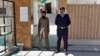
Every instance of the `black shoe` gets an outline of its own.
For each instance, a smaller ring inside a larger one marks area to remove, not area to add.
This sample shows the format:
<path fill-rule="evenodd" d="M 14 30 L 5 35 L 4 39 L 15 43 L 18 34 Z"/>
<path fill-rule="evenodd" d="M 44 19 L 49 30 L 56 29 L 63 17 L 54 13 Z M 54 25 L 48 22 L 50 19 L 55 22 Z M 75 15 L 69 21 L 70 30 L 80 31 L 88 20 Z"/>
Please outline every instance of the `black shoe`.
<path fill-rule="evenodd" d="M 68 55 L 68 52 L 66 52 L 65 55 Z"/>
<path fill-rule="evenodd" d="M 56 50 L 55 53 L 59 53 L 60 51 L 61 50 Z"/>
<path fill-rule="evenodd" d="M 40 50 L 40 48 L 37 49 Z"/>
<path fill-rule="evenodd" d="M 47 51 L 50 51 L 50 48 L 47 48 Z"/>
<path fill-rule="evenodd" d="M 65 48 L 64 51 L 65 55 L 68 55 L 68 52 Z"/>

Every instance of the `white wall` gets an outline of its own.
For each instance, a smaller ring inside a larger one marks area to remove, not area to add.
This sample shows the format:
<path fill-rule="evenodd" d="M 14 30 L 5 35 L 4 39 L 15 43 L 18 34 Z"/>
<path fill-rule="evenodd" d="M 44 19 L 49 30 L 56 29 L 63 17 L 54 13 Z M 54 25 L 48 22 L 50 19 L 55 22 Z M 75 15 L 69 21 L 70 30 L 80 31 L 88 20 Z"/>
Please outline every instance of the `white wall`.
<path fill-rule="evenodd" d="M 34 25 L 37 25 L 39 20 L 38 14 L 40 13 L 38 13 L 39 11 L 38 5 L 43 5 L 44 6 L 46 4 L 41 4 L 40 2 L 33 0 L 32 0 L 32 1 L 33 8 L 32 6 L 33 10 L 32 8 L 33 12 L 34 21 L 33 19 Z"/>
<path fill-rule="evenodd" d="M 96 4 L 100 4 L 100 0 L 96 0 Z"/>
<path fill-rule="evenodd" d="M 67 0 L 67 3 L 70 4 L 94 4 L 95 3 L 100 4 L 100 0 Z"/>

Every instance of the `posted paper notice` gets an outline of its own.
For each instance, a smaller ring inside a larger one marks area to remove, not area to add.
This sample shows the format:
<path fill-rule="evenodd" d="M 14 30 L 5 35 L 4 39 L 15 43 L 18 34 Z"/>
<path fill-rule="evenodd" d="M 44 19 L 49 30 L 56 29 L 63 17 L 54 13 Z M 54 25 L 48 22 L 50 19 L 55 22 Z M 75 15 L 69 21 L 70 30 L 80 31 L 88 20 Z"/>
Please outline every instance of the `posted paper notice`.
<path fill-rule="evenodd" d="M 20 7 L 20 21 L 23 22 L 28 22 L 28 7 Z"/>

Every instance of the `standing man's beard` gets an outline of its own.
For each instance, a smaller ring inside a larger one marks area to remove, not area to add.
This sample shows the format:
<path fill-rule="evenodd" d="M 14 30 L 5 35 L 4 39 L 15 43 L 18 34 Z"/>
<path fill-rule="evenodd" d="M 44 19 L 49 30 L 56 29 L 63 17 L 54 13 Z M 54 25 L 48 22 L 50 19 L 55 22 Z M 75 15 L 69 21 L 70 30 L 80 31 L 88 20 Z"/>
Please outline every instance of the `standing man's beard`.
<path fill-rule="evenodd" d="M 45 19 L 45 16 L 42 16 L 43 19 Z"/>

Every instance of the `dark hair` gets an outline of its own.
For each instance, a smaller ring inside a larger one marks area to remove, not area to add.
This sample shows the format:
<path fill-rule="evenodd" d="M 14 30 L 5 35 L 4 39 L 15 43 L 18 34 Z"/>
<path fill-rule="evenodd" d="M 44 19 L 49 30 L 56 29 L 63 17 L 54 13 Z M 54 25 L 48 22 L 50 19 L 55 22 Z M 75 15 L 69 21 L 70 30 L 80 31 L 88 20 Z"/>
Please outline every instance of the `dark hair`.
<path fill-rule="evenodd" d="M 63 7 L 61 7 L 60 10 L 65 10 L 65 8 Z"/>
<path fill-rule="evenodd" d="M 46 14 L 46 11 L 43 11 L 41 12 Z"/>

